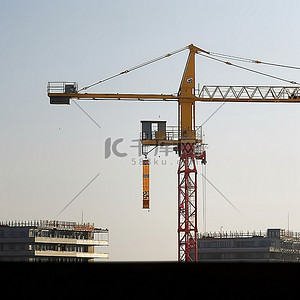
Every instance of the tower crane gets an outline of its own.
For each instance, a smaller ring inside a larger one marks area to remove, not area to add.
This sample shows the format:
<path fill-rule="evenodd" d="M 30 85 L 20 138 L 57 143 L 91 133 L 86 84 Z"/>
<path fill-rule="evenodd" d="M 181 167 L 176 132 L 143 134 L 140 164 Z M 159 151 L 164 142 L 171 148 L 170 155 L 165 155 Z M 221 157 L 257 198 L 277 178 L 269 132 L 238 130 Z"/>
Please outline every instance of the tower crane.
<path fill-rule="evenodd" d="M 198 231 L 197 224 L 197 171 L 196 160 L 200 160 L 202 164 L 206 164 L 206 151 L 202 136 L 202 127 L 195 124 L 195 101 L 218 102 L 280 102 L 293 103 L 300 102 L 300 86 L 204 86 L 196 91 L 195 84 L 195 54 L 202 55 L 233 66 L 252 71 L 252 70 L 222 60 L 224 56 L 207 51 L 190 44 L 190 45 L 140 65 L 80 89 L 76 82 L 48 82 L 48 95 L 50 99 L 50 104 L 57 105 L 70 105 L 71 99 L 78 100 L 122 100 L 157 101 L 178 101 L 178 126 L 166 126 L 166 121 L 142 121 L 142 130 L 141 134 L 142 152 L 145 156 L 143 163 L 143 208 L 149 208 L 149 163 L 147 156 L 149 147 L 166 146 L 173 146 L 173 150 L 179 155 L 178 176 L 178 261 L 197 261 L 197 235 Z M 123 94 L 83 93 L 82 91 L 105 81 L 127 73 L 154 62 L 185 50 L 190 50 L 177 94 Z M 253 59 L 253 63 L 264 63 Z M 285 80 L 293 84 L 297 82 Z M 284 80 L 278 77 L 270 76 L 274 78 Z M 256 73 L 264 74 L 256 71 Z"/>

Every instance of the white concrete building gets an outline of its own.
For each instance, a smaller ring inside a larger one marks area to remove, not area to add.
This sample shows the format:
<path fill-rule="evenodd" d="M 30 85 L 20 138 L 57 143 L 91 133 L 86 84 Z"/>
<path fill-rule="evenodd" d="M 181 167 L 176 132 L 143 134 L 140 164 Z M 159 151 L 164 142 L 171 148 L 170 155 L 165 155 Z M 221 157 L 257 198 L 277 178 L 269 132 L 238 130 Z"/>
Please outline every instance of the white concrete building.
<path fill-rule="evenodd" d="M 0 222 L 0 261 L 18 261 L 41 262 L 90 262 L 95 260 L 108 258 L 108 253 L 101 253 L 95 250 L 108 246 L 109 242 L 109 238 L 108 229 L 95 228 L 93 224 L 88 223 L 80 224 L 75 222 L 55 221 L 42 220 L 38 221 L 18 221 Z"/>

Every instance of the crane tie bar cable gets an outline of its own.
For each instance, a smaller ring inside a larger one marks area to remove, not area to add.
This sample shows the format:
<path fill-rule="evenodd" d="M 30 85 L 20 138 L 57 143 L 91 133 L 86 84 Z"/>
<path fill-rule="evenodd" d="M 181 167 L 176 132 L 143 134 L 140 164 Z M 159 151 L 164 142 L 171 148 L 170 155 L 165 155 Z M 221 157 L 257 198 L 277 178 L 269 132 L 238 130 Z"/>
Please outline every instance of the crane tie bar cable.
<path fill-rule="evenodd" d="M 290 83 L 291 84 L 295 84 L 300 85 L 298 82 L 289 80 L 279 77 L 262 72 L 258 71 L 248 68 L 226 61 L 222 60 L 221 59 L 206 55 L 202 53 L 197 52 L 197 54 L 198 54 L 204 57 L 220 62 L 224 63 L 228 65 L 232 66 L 248 71 L 255 73 L 272 78 L 286 82 Z"/>
<path fill-rule="evenodd" d="M 295 66 L 291 66 L 287 65 L 273 63 L 252 59 L 236 56 L 229 55 L 220 53 L 212 52 L 210 52 L 210 55 L 218 57 L 227 58 L 229 59 L 238 61 L 251 63 L 262 64 L 279 67 L 286 68 L 295 69 L 300 70 L 300 67 Z"/>
<path fill-rule="evenodd" d="M 293 84 L 300 84 L 300 83 L 265 73 L 248 68 L 226 61 L 225 61 L 220 58 L 225 58 L 238 61 L 250 63 L 262 64 L 279 67 L 294 69 L 300 70 L 300 67 L 284 65 L 282 64 L 278 64 L 257 60 L 236 56 L 213 52 L 204 52 L 208 54 L 206 55 L 200 51 L 196 53 L 204 57 L 212 59 L 216 61 L 220 62 L 248 71 L 262 75 L 279 80 Z M 189 48 L 189 46 L 184 47 L 156 58 L 128 69 L 99 81 L 84 87 L 78 90 L 78 92 L 83 91 L 81 90 L 86 90 L 94 86 L 127 73 L 145 66 L 171 56 L 178 53 L 183 51 Z"/>
<path fill-rule="evenodd" d="M 130 72 L 134 70 L 138 69 L 145 66 L 163 59 L 171 56 L 178 53 L 188 49 L 188 46 L 185 47 L 166 54 L 162 56 L 156 58 L 146 62 L 133 67 L 119 73 L 106 78 L 102 80 L 96 82 L 90 85 L 84 87 L 78 90 L 78 92 L 83 90 L 87 90 L 89 88 L 104 82 L 119 76 Z"/>
<path fill-rule="evenodd" d="M 222 193 L 203 173 L 201 173 L 202 177 L 218 192 L 233 208 L 238 212 L 241 214 L 240 210 Z"/>

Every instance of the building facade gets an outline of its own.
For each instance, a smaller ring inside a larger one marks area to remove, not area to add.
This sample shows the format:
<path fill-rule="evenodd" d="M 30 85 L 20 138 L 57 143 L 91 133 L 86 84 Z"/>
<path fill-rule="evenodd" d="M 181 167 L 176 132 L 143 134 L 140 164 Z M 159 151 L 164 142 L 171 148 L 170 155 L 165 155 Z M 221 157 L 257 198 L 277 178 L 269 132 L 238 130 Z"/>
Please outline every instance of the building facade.
<path fill-rule="evenodd" d="M 266 233 L 258 232 L 224 232 L 199 234 L 198 239 L 198 245 L 197 260 L 200 262 L 300 262 L 300 233 L 289 231 L 282 229 L 268 229 Z"/>
<path fill-rule="evenodd" d="M 108 253 L 99 253 L 96 249 L 108 246 L 109 240 L 108 229 L 95 228 L 93 224 L 88 223 L 80 224 L 75 222 L 55 221 L 41 220 L 39 221 L 20 221 L 0 222 L 0 261 L 16 261 L 39 262 L 91 262 L 100 259 L 108 259 Z"/>

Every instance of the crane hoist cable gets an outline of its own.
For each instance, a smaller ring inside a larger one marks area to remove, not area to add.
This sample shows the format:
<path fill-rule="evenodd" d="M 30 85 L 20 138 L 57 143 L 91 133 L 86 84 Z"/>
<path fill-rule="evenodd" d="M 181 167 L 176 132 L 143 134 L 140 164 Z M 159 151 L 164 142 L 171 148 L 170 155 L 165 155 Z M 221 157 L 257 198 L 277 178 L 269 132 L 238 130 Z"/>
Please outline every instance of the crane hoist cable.
<path fill-rule="evenodd" d="M 83 188 L 67 205 L 57 214 L 57 216 L 61 214 L 76 198 L 90 185 L 91 185 L 94 180 L 101 174 L 99 173 Z"/>
<path fill-rule="evenodd" d="M 241 213 L 237 207 L 221 192 L 206 176 L 202 173 L 201 172 L 201 176 L 204 177 L 205 180 L 220 194 L 234 209 L 241 214 Z"/>
<path fill-rule="evenodd" d="M 227 102 L 223 102 L 209 117 L 201 124 L 201 127 L 205 124 L 219 111 Z"/>
<path fill-rule="evenodd" d="M 203 202 L 203 214 L 202 218 L 203 222 L 203 232 L 206 232 L 206 216 L 207 208 L 206 201 L 207 197 L 206 186 L 206 179 L 203 177 L 208 175 L 207 174 L 206 164 L 202 164 L 202 172 L 201 172 L 204 176 L 202 176 L 202 184 Z"/>
<path fill-rule="evenodd" d="M 75 105 L 89 118 L 100 130 L 101 128 L 101 127 L 88 113 L 75 101 L 72 102 L 76 104 Z"/>
<path fill-rule="evenodd" d="M 89 88 L 104 82 L 117 77 L 121 75 L 126 74 L 130 72 L 145 66 L 163 59 L 171 56 L 178 53 L 188 49 L 188 46 L 185 47 L 180 49 L 179 49 L 161 56 L 148 61 L 141 64 L 135 66 L 126 70 L 111 76 L 84 87 L 78 90 L 78 92 L 83 90 L 87 90 Z"/>
<path fill-rule="evenodd" d="M 232 66 L 248 71 L 262 75 L 268 77 L 286 82 L 290 83 L 291 84 L 295 84 L 300 85 L 298 82 L 285 79 L 281 77 L 276 76 L 259 71 L 255 70 L 245 67 L 227 61 L 217 58 L 204 54 L 201 52 L 197 52 L 197 54 L 210 59 Z"/>

